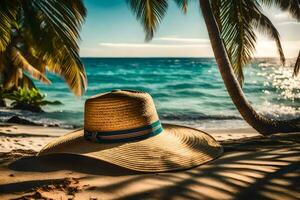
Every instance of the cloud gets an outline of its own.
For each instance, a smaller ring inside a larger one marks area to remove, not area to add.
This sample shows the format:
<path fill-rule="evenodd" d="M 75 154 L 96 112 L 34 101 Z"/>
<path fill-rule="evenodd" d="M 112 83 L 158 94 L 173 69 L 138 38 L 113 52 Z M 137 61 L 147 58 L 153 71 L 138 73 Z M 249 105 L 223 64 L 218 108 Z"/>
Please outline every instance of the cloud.
<path fill-rule="evenodd" d="M 93 48 L 81 48 L 81 56 L 110 57 L 213 57 L 213 54 L 209 40 L 210 39 L 194 38 L 179 38 L 175 36 L 173 37 L 162 37 L 156 38 L 150 43 L 139 43 L 117 42 L 102 42 Z M 257 50 L 254 54 L 255 57 L 278 57 L 277 47 L 275 42 L 265 37 L 259 36 L 256 45 Z M 282 44 L 286 57 L 296 57 L 299 51 L 300 40 L 288 40 L 282 39 Z"/>
<path fill-rule="evenodd" d="M 288 21 L 284 22 L 278 23 L 278 25 L 300 25 L 300 22 L 294 21 Z"/>
<path fill-rule="evenodd" d="M 277 47 L 275 41 L 263 38 L 258 38 L 255 55 L 257 57 L 278 57 Z M 282 41 L 282 46 L 286 57 L 289 58 L 293 58 L 297 56 L 299 51 L 300 41 L 300 40 L 293 41 L 283 40 Z"/>
<path fill-rule="evenodd" d="M 208 44 L 163 44 L 145 43 L 99 43 L 99 46 L 106 47 L 127 48 L 178 48 L 193 47 L 204 48 L 202 47 L 207 47 L 211 46 L 207 43 Z"/>
<path fill-rule="evenodd" d="M 292 19 L 288 12 L 284 12 L 276 14 L 275 13 L 274 17 L 277 21 L 278 20 L 282 21 Z"/>
<path fill-rule="evenodd" d="M 277 22 L 276 24 L 281 26 L 282 25 L 300 25 L 300 22 L 296 22 L 298 21 L 291 16 L 290 15 L 288 12 L 284 12 L 282 13 L 276 14 L 275 13 L 274 18 Z"/>
<path fill-rule="evenodd" d="M 155 38 L 149 43 L 121 43 L 103 42 L 99 43 L 100 48 L 101 47 L 118 48 L 203 48 L 210 47 L 210 44 L 209 39 L 193 38 L 187 38 L 167 37 L 158 37 L 160 38 Z"/>
<path fill-rule="evenodd" d="M 155 38 L 152 40 L 157 41 L 162 41 L 175 42 L 190 43 L 209 43 L 209 39 L 199 38 L 183 38 L 167 37 L 162 37 L 158 38 Z"/>
<path fill-rule="evenodd" d="M 165 37 L 155 38 L 149 43 L 138 43 L 116 42 L 102 42 L 98 44 L 99 48 L 92 51 L 87 49 L 81 51 L 81 55 L 98 55 L 103 57 L 107 56 L 109 57 L 113 56 L 128 57 L 197 57 L 201 56 L 206 57 L 212 56 L 211 46 L 208 39 L 186 38 L 179 38 L 175 37 Z"/>
<path fill-rule="evenodd" d="M 106 47 L 124 47 L 128 48 L 133 47 L 143 47 L 141 48 L 148 47 L 157 47 L 158 45 L 139 43 L 99 43 L 99 46 Z"/>
<path fill-rule="evenodd" d="M 106 42 L 98 43 L 98 47 L 90 48 L 82 47 L 80 51 L 80 55 L 84 57 L 200 57 L 210 57 L 213 55 L 210 44 L 183 44 L 179 43 L 174 44 L 148 43 L 124 43 Z"/>

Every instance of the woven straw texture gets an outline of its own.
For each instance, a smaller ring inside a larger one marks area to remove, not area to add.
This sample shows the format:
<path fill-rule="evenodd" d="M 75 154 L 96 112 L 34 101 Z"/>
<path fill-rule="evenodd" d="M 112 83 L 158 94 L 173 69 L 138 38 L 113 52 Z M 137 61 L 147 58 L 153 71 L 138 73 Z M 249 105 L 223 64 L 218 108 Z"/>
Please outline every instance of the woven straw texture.
<path fill-rule="evenodd" d="M 119 91 L 101 94 L 90 98 L 86 101 L 85 105 L 84 124 L 84 129 L 90 131 L 111 131 L 124 130 L 139 127 L 150 124 L 153 122 L 158 120 L 158 117 L 152 97 L 147 93 L 140 92 L 134 91 L 126 91 L 122 90 L 124 91 Z"/>
<path fill-rule="evenodd" d="M 84 138 L 84 130 L 79 130 L 68 134 L 58 138 L 47 145 L 38 154 L 43 155 L 61 153 L 76 154 L 90 157 L 108 162 L 123 167 L 133 170 L 144 172 L 163 172 L 177 170 L 188 169 L 212 160 L 222 154 L 223 150 L 221 146 L 209 135 L 199 130 L 187 127 L 167 124 L 163 124 L 163 132 L 152 137 L 146 139 L 128 142 L 108 143 L 99 143 L 88 141 Z M 150 95 L 145 93 L 126 91 L 115 92 L 107 93 L 90 98 L 86 103 L 85 108 L 85 122 L 84 129 L 91 131 L 116 131 L 130 129 L 150 124 L 158 120 L 158 118 L 153 101 Z"/>

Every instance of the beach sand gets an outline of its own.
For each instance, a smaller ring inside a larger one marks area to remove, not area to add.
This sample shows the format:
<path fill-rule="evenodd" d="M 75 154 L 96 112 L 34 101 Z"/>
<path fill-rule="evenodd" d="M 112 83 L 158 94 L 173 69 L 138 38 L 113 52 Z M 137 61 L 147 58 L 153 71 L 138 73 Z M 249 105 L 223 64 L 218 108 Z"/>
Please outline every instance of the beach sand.
<path fill-rule="evenodd" d="M 0 199 L 107 199 L 281 199 L 300 199 L 300 133 L 282 134 L 277 134 L 270 137 L 262 137 L 251 128 L 241 129 L 212 130 L 212 129 L 205 130 L 223 144 L 225 152 L 221 157 L 211 162 L 189 170 L 169 173 L 149 174 L 143 174 L 121 168 L 107 163 L 73 155 L 62 155 L 39 157 L 33 156 L 41 147 L 54 138 L 70 131 L 64 129 L 2 124 L 0 130 Z"/>
<path fill-rule="evenodd" d="M 28 150 L 39 151 L 42 147 L 54 138 L 67 133 L 71 131 L 70 129 L 65 129 L 53 127 L 33 126 L 22 125 L 14 124 L 6 124 L 0 123 L 0 152 L 9 152 L 13 150 Z"/>

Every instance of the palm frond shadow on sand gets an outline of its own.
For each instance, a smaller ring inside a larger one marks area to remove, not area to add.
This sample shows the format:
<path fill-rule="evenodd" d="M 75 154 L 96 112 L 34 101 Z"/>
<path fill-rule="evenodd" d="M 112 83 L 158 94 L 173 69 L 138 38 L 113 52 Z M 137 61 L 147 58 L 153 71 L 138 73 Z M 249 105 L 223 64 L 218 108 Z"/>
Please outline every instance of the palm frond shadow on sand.
<path fill-rule="evenodd" d="M 81 193 L 91 190 L 96 194 L 104 198 L 115 199 L 299 199 L 300 195 L 300 133 L 271 136 L 266 138 L 258 138 L 242 141 L 234 141 L 224 144 L 225 148 L 225 154 L 216 160 L 212 162 L 190 170 L 169 173 L 151 174 L 143 174 L 123 169 L 109 164 L 97 163 L 91 160 L 82 160 L 77 157 L 71 156 L 63 162 L 61 158 L 57 157 L 53 161 L 62 163 L 50 166 L 49 163 L 43 163 L 48 167 L 41 170 L 41 166 L 42 162 L 38 163 L 36 161 L 23 159 L 13 163 L 9 166 L 11 170 L 23 171 L 48 172 L 63 170 L 69 170 L 85 174 L 78 179 L 79 183 L 99 180 L 100 183 L 106 180 L 111 176 L 118 176 L 118 181 L 112 181 L 112 184 L 92 184 L 85 188 Z M 13 192 L 13 188 L 18 188 L 22 190 L 21 185 L 26 183 L 20 182 L 15 185 L 0 185 L 3 193 Z M 74 164 L 80 162 L 80 166 Z M 34 169 L 33 165 L 39 166 Z"/>

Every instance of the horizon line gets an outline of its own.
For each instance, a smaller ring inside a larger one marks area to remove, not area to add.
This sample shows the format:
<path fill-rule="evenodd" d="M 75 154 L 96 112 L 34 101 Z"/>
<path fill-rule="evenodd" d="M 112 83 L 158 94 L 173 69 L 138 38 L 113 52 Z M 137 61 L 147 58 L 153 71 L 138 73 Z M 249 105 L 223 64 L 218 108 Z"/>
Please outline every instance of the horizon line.
<path fill-rule="evenodd" d="M 214 56 L 209 57 L 205 56 L 201 57 L 203 56 L 192 57 L 194 56 L 188 57 L 190 56 L 183 57 L 185 56 L 180 57 L 170 56 L 138 56 L 134 57 L 124 56 L 123 57 L 119 56 L 106 56 L 108 57 L 100 56 L 80 56 L 80 58 L 98 58 L 109 59 L 113 58 L 120 59 L 127 59 L 125 58 L 134 59 L 140 59 L 147 58 L 151 59 L 162 58 L 176 58 L 174 59 L 183 58 L 212 58 L 216 59 L 215 58 Z M 280 58 L 275 56 L 273 57 L 263 57 L 257 56 L 259 57 L 253 57 L 253 59 L 276 59 L 280 60 Z M 286 57 L 286 59 L 295 59 L 298 57 Z"/>

